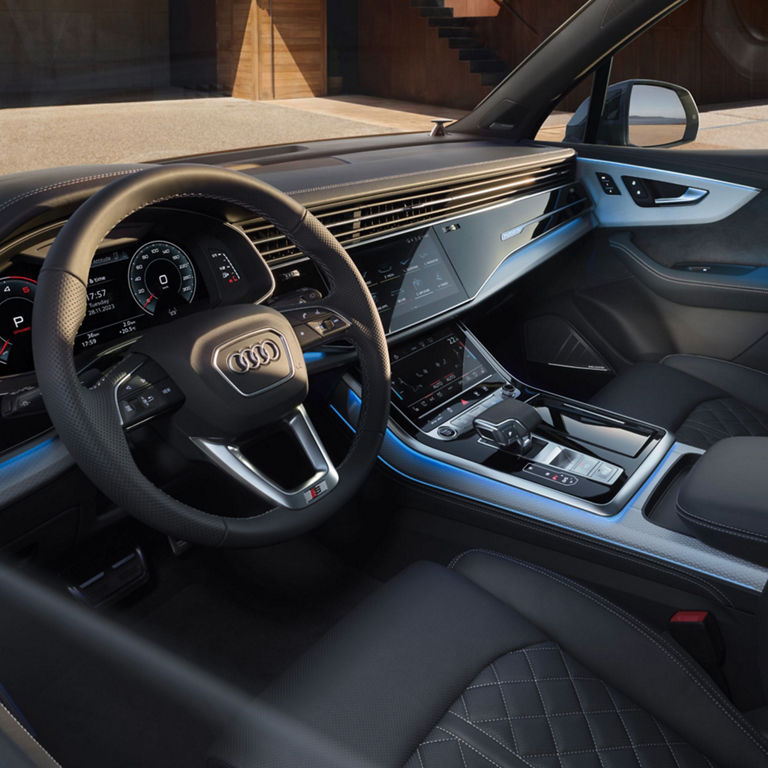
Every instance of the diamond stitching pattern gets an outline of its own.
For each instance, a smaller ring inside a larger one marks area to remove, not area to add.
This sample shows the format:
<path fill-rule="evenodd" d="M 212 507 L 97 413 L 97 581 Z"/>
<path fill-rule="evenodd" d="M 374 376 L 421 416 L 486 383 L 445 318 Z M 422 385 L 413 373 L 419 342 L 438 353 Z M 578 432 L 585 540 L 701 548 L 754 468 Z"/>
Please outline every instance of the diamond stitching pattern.
<path fill-rule="evenodd" d="M 703 402 L 695 408 L 677 431 L 677 439 L 681 442 L 706 449 L 723 438 L 738 436 L 759 436 L 768 435 L 768 415 L 754 409 L 738 400 L 730 398 L 723 398 Z"/>
<path fill-rule="evenodd" d="M 714 764 L 652 715 L 590 672 L 567 654 L 556 643 L 547 642 L 506 653 L 482 670 L 418 747 L 406 764 L 406 768 L 517 768 L 524 766 L 531 768 L 715 768 Z M 456 729 L 457 718 L 465 728 Z"/>

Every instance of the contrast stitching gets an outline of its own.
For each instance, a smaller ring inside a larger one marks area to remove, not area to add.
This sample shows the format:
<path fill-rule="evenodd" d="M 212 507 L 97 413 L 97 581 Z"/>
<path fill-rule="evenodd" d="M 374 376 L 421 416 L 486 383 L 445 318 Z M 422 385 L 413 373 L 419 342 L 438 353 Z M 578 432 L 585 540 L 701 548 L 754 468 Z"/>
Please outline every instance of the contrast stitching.
<path fill-rule="evenodd" d="M 0 211 L 5 209 L 22 200 L 40 193 L 60 189 L 95 180 L 118 177 L 136 173 L 143 169 L 137 168 L 133 169 L 88 176 L 35 188 L 26 192 L 19 194 L 0 205 Z"/>
<path fill-rule="evenodd" d="M 523 655 L 530 670 L 533 681 L 537 691 L 543 712 L 545 713 L 547 725 L 558 760 L 558 764 L 562 767 L 562 760 L 560 754 L 560 750 L 557 743 L 551 721 L 550 721 L 547 709 L 535 671 L 527 654 L 526 649 L 522 649 Z"/>
<path fill-rule="evenodd" d="M 516 751 L 511 749 L 496 737 L 484 729 L 480 728 L 476 723 L 469 720 L 456 713 L 452 713 L 458 718 L 481 733 L 507 751 L 514 755 L 527 765 L 531 766 L 531 768 L 535 768 L 524 756 Z M 438 724 L 437 728 L 443 730 Z"/>
<path fill-rule="evenodd" d="M 675 577 L 688 582 L 698 588 L 703 589 L 711 593 L 724 605 L 731 606 L 732 602 L 718 587 L 703 580 L 694 578 L 680 569 L 674 568 L 668 565 L 664 566 L 652 561 L 653 553 L 649 553 L 648 559 L 644 559 L 627 555 L 617 550 L 594 544 L 580 534 L 566 535 L 554 530 L 548 530 L 547 535 L 569 542 L 578 537 L 579 545 L 594 551 L 603 552 L 607 551 L 610 555 L 634 564 L 648 567 L 666 576 L 670 570 Z M 456 555 L 447 567 L 452 570 L 463 556 L 472 552 L 487 552 L 486 550 L 476 549 L 471 549 Z M 516 518 L 516 524 L 536 530 L 540 529 L 535 525 L 522 518 Z M 494 512 L 498 516 L 504 518 L 509 516 Z"/>
<path fill-rule="evenodd" d="M 699 355 L 676 353 L 672 353 L 662 358 L 660 363 L 665 364 L 681 372 L 694 377 L 711 384 L 717 386 L 696 374 L 689 373 L 678 367 L 667 362 L 676 359 L 701 359 L 711 361 L 719 364 L 723 367 L 736 367 L 755 374 L 765 379 L 768 385 L 768 374 L 746 365 L 706 355 Z"/>
<path fill-rule="evenodd" d="M 0 707 L 27 736 L 44 754 L 56 767 L 61 768 L 60 765 L 40 743 L 7 707 L 0 701 Z"/>
<path fill-rule="evenodd" d="M 707 520 L 685 509 L 678 500 L 677 506 L 678 511 L 682 516 L 688 519 L 694 524 L 709 528 L 717 531 L 730 533 L 737 537 L 749 539 L 761 543 L 768 543 L 768 536 L 764 536 L 758 533 L 749 531 L 723 523 Z"/>
<path fill-rule="evenodd" d="M 450 732 L 449 730 L 438 725 L 436 729 L 444 732 L 453 737 L 457 741 L 462 743 L 467 746 L 479 755 L 497 768 L 503 768 L 501 765 L 483 753 L 477 748 L 459 736 Z"/>
<path fill-rule="evenodd" d="M 593 746 L 594 750 L 597 755 L 601 766 L 606 767 L 597 746 L 597 742 L 588 714 L 598 714 L 593 711 L 588 713 L 585 708 L 575 682 L 575 677 L 571 674 L 571 670 L 562 648 L 558 644 L 557 649 L 565 669 L 571 681 L 571 686 L 581 709 L 581 713 L 587 726 Z M 623 723 L 619 709 L 611 695 L 610 697 L 615 711 Z"/>
<path fill-rule="evenodd" d="M 715 685 L 705 680 L 689 668 L 684 658 L 678 656 L 674 648 L 666 644 L 661 637 L 653 635 L 650 630 L 620 608 L 609 603 L 594 593 L 576 584 L 553 573 L 524 562 L 494 552 L 482 550 L 471 550 L 515 564 L 544 576 L 585 597 L 617 617 L 648 640 L 660 650 L 684 672 L 708 697 L 735 726 L 745 734 L 762 753 L 768 755 L 768 748 L 760 740 L 749 724 L 741 721 L 728 707 L 726 702 L 717 697 L 723 695 L 710 689 L 709 685 Z"/>

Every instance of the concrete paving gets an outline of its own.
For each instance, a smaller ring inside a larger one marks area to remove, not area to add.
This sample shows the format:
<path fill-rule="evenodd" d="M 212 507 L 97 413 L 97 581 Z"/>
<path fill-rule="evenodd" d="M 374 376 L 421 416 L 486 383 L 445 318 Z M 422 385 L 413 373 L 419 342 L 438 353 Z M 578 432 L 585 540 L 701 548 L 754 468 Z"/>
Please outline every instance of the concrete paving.
<path fill-rule="evenodd" d="M 336 137 L 429 131 L 432 117 L 460 118 L 465 112 L 441 107 L 361 96 L 343 96 L 256 102 L 228 97 L 178 99 L 0 109 L 0 174 L 71 164 L 148 161 L 172 156 Z M 698 141 L 680 148 L 733 148 L 756 149 L 768 148 L 768 104 L 723 105 L 702 111 Z M 561 141 L 570 113 L 557 112 L 549 117 L 537 138 Z"/>
<path fill-rule="evenodd" d="M 423 131 L 430 131 L 432 117 L 458 118 L 466 113 L 457 110 L 368 97 L 328 97 L 257 102 L 229 97 L 1 109 L 0 114 L 0 174 L 73 164 L 147 161 L 181 155 L 327 138 Z"/>

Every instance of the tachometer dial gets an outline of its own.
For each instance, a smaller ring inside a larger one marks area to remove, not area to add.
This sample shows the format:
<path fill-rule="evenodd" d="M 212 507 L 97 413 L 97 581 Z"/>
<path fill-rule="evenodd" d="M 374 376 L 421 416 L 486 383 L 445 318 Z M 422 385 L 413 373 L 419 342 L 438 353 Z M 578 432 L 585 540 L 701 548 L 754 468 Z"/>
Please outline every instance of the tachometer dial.
<path fill-rule="evenodd" d="M 144 312 L 153 316 L 161 312 L 173 316 L 178 312 L 179 307 L 189 303 L 194 299 L 196 288 L 196 275 L 192 264 L 186 253 L 177 246 L 165 241 L 153 241 L 141 246 L 132 257 L 128 269 L 129 286 L 134 299 Z"/>
<path fill-rule="evenodd" d="M 8 276 L 0 278 L 0 376 L 25 372 L 33 370 L 31 334 L 31 323 L 33 303 L 36 287 L 36 281 L 25 277 Z"/>

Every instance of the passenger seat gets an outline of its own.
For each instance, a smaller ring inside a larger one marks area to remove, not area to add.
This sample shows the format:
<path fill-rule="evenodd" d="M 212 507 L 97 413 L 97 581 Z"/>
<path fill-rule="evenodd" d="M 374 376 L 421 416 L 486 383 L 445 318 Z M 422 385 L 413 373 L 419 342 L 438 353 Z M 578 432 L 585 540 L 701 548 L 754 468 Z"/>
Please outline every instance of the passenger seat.
<path fill-rule="evenodd" d="M 740 436 L 768 436 L 768 374 L 737 364 L 709 357 L 679 354 L 666 357 L 659 363 L 638 363 L 619 375 L 592 398 L 593 405 L 666 428 L 674 432 L 678 441 L 704 449 L 725 438 Z"/>

